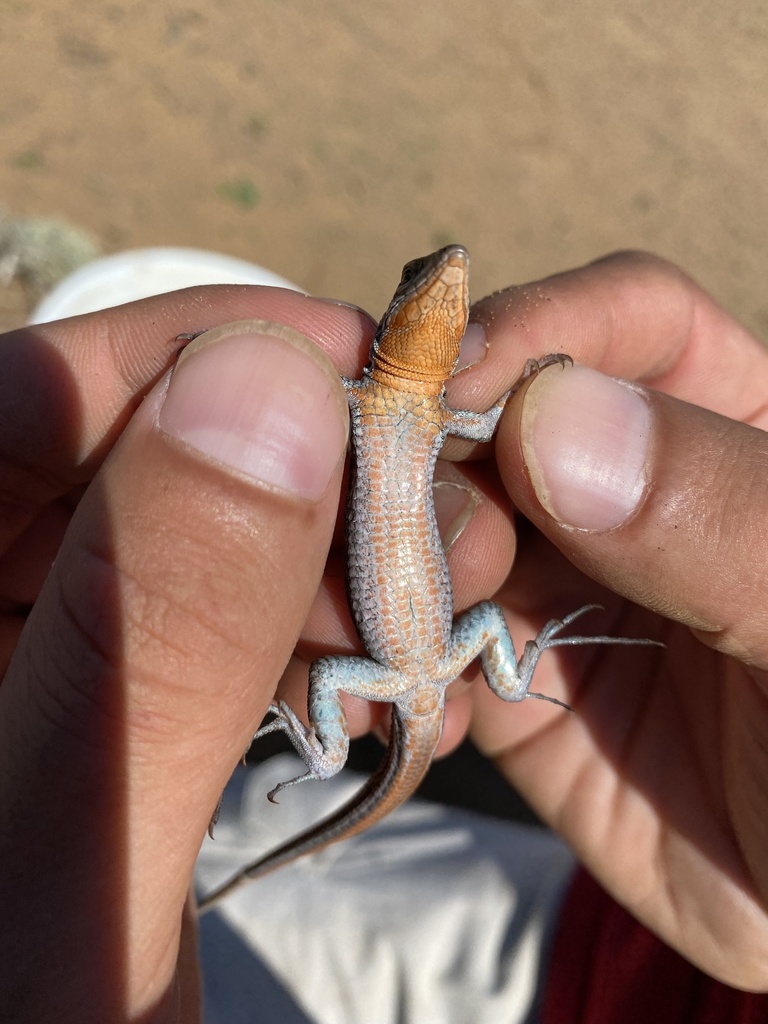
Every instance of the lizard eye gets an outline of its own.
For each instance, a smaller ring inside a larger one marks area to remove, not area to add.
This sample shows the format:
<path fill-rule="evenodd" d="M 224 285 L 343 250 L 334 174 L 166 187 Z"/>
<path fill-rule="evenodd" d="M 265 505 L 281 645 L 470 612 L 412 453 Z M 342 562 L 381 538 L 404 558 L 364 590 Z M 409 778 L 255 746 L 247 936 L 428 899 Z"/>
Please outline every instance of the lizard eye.
<path fill-rule="evenodd" d="M 423 258 L 419 258 L 408 262 L 403 268 L 400 285 L 406 284 L 416 276 L 422 267 L 424 262 Z"/>

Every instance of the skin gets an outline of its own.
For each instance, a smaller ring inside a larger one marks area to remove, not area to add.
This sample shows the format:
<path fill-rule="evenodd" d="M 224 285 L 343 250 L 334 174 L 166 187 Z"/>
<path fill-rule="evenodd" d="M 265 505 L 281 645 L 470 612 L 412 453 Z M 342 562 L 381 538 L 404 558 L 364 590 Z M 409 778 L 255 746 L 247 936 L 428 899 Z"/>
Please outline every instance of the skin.
<path fill-rule="evenodd" d="M 344 440 L 330 456 L 328 483 L 319 497 L 294 497 L 206 459 L 157 426 L 178 334 L 249 317 L 289 324 L 326 350 L 339 372 L 356 376 L 365 359 L 374 323 L 355 309 L 276 290 L 216 287 L 190 290 L 4 337 L 0 400 L 0 609 L 0 656 L 5 674 L 0 696 L 0 947 L 2 1004 L 14 1020 L 192 1022 L 200 1020 L 194 915 L 186 899 L 195 857 L 221 789 L 275 693 L 302 708 L 307 664 L 320 651 L 351 651 L 357 643 L 341 597 L 337 565 Z M 458 610 L 493 595 L 505 607 L 516 644 L 534 635 L 545 619 L 596 600 L 607 608 L 594 631 L 662 639 L 666 649 L 581 649 L 547 654 L 536 673 L 536 689 L 573 703 L 576 716 L 536 700 L 506 707 L 470 675 L 454 684 L 441 750 L 448 752 L 469 729 L 475 742 L 569 843 L 605 887 L 640 919 L 706 971 L 735 986 L 768 991 L 768 726 L 766 590 L 768 475 L 764 472 L 768 352 L 677 268 L 643 254 L 621 254 L 544 282 L 496 294 L 474 308 L 490 342 L 487 358 L 450 382 L 449 403 L 484 410 L 513 383 L 527 357 L 565 351 L 577 362 L 652 387 L 648 487 L 632 517 L 612 530 L 575 530 L 561 524 L 540 504 L 521 431 L 527 404 L 557 367 L 516 394 L 503 416 L 494 449 L 451 451 L 484 497 L 449 552 Z M 351 699 L 347 704 L 352 734 L 383 727 L 382 708 Z M 344 431 L 331 368 L 327 415 Z"/>

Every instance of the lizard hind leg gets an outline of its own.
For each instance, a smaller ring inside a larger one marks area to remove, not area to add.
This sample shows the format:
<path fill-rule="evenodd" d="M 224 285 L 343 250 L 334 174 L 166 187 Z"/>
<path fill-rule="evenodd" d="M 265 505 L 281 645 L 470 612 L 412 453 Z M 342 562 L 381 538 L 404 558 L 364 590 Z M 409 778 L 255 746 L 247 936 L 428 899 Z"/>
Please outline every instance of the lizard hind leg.
<path fill-rule="evenodd" d="M 487 601 L 479 604 L 462 615 L 455 621 L 452 635 L 447 674 L 459 674 L 474 657 L 480 656 L 483 672 L 491 690 L 505 702 L 517 702 L 529 697 L 545 700 L 571 710 L 570 706 L 554 697 L 531 691 L 530 686 L 538 660 L 544 652 L 555 647 L 590 645 L 664 646 L 655 640 L 604 636 L 561 636 L 562 631 L 587 612 L 601 608 L 597 604 L 585 605 L 561 619 L 555 619 L 548 621 L 535 638 L 526 642 L 521 657 L 517 658 L 502 609 L 498 604 Z"/>
<path fill-rule="evenodd" d="M 349 732 L 341 696 L 342 691 L 364 699 L 389 702 L 411 689 L 413 684 L 410 678 L 371 659 L 354 656 L 325 656 L 311 663 L 309 675 L 308 716 L 311 725 L 307 727 L 283 700 L 270 705 L 269 712 L 275 717 L 255 733 L 254 740 L 276 731 L 283 731 L 308 768 L 307 772 L 276 787 L 268 796 L 273 802 L 276 794 L 287 787 L 309 780 L 325 781 L 338 773 L 346 762 L 349 749 Z"/>
<path fill-rule="evenodd" d="M 275 798 L 278 793 L 287 788 L 302 782 L 313 780 L 322 781 L 329 778 L 338 771 L 345 761 L 349 742 L 345 721 L 337 722 L 342 734 L 338 742 L 344 753 L 329 757 L 329 752 L 323 745 L 314 728 L 305 726 L 288 704 L 281 700 L 269 706 L 268 712 L 275 716 L 272 721 L 263 726 L 254 734 L 253 742 L 276 731 L 284 732 L 296 751 L 308 767 L 308 771 L 294 778 L 279 784 L 267 794 L 270 802 L 276 802 Z"/>

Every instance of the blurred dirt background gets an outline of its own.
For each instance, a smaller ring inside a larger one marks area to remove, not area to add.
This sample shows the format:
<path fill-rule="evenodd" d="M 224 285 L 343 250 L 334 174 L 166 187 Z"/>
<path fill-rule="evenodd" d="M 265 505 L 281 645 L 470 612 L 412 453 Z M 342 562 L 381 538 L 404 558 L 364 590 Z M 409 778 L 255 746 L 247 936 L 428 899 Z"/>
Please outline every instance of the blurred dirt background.
<path fill-rule="evenodd" d="M 57 217 L 86 230 L 104 253 L 144 245 L 185 245 L 214 249 L 261 263 L 314 293 L 344 298 L 381 314 L 405 261 L 450 240 L 465 243 L 473 256 L 473 295 L 573 266 L 620 247 L 645 247 L 680 263 L 761 336 L 768 337 L 766 232 L 768 217 L 768 11 L 766 3 L 668 0 L 488 0 L 470 5 L 462 0 L 328 0 L 318 5 L 277 0 L 194 0 L 186 4 L 68 0 L 5 0 L 0 21 L 1 113 L 0 207 L 5 217 Z M 5 265 L 2 322 L 19 320 L 30 297 Z"/>

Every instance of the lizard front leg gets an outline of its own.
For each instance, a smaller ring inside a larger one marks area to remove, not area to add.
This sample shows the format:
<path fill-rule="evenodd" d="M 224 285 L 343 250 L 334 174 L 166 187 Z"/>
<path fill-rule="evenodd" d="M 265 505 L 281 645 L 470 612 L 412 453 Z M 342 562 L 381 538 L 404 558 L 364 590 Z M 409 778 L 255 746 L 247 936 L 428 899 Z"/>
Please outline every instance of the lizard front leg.
<path fill-rule="evenodd" d="M 539 359 L 529 359 L 519 377 L 508 392 L 503 395 L 490 409 L 481 413 L 466 410 L 448 409 L 447 432 L 457 437 L 478 442 L 486 442 L 491 440 L 508 399 L 516 393 L 526 380 L 550 365 L 564 365 L 572 362 L 571 356 L 560 353 L 551 353 Z"/>

